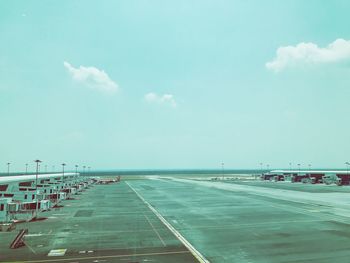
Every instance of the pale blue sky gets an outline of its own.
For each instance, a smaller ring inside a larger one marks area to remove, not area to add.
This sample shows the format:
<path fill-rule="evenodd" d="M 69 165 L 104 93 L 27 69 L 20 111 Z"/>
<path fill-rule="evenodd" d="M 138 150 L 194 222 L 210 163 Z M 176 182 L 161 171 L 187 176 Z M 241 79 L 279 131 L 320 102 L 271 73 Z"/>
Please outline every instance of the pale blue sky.
<path fill-rule="evenodd" d="M 349 1 L 194 1 L 190 0 L 176 1 L 15 1 L 0 1 L 0 104 L 1 138 L 0 158 L 2 171 L 6 169 L 6 162 L 10 161 L 14 170 L 23 170 L 25 163 L 40 157 L 49 167 L 64 162 L 90 165 L 96 169 L 136 169 L 219 168 L 222 160 L 227 168 L 258 168 L 260 162 L 269 163 L 271 167 L 288 167 L 289 162 L 316 167 L 342 167 L 345 161 L 349 161 L 350 106 L 350 56 Z M 282 49 L 281 56 L 275 60 L 277 48 L 292 46 L 292 49 Z M 338 39 L 342 39 L 334 49 L 326 47 Z M 274 60 L 276 65 L 269 68 L 265 64 Z"/>

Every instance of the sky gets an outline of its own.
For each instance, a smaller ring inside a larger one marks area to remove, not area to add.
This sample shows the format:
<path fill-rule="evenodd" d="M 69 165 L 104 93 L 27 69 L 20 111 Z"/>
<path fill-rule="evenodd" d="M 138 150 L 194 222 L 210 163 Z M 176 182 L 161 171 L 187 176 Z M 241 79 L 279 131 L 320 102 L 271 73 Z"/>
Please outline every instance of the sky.
<path fill-rule="evenodd" d="M 94 169 L 219 169 L 223 161 L 227 169 L 260 168 L 260 163 L 271 168 L 288 168 L 289 164 L 322 168 L 344 168 L 344 163 L 350 160 L 350 105 L 350 27 L 350 1 L 258 0 L 228 0 L 208 1 L 204 0 L 150 1 L 136 0 L 62 1 L 4 0 L 0 2 L 0 172 L 7 169 L 6 163 L 11 162 L 11 171 L 24 171 L 26 162 L 33 171 L 35 159 L 41 159 L 49 171 L 64 162 L 70 170 L 75 164 L 90 166 Z"/>

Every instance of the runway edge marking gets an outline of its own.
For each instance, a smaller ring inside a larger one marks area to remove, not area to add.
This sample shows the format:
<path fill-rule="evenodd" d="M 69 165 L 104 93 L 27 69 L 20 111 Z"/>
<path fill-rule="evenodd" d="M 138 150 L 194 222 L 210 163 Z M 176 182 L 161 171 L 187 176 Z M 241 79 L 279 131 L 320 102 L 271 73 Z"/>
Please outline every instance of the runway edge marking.
<path fill-rule="evenodd" d="M 199 251 L 195 249 L 193 245 L 182 236 L 166 219 L 152 206 L 127 182 L 125 182 L 135 193 L 149 208 L 161 221 L 181 242 L 185 245 L 194 256 L 200 263 L 210 263 L 210 261 L 205 258 Z"/>

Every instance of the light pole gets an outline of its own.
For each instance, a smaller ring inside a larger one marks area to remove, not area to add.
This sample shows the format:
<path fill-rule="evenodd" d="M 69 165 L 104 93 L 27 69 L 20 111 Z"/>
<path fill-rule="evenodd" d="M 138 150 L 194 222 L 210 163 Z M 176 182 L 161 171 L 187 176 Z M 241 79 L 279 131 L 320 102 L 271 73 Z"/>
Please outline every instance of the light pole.
<path fill-rule="evenodd" d="M 260 162 L 260 178 L 262 178 L 263 174 L 263 164 L 264 163 Z"/>
<path fill-rule="evenodd" d="M 300 165 L 302 164 L 298 163 L 297 166 L 298 164 L 299 175 L 300 173 Z"/>
<path fill-rule="evenodd" d="M 63 186 L 64 188 L 65 179 L 64 175 L 65 171 L 65 168 L 66 164 L 64 163 L 60 164 L 62 165 L 62 178 Z"/>
<path fill-rule="evenodd" d="M 309 178 L 311 175 L 311 164 L 308 164 L 309 172 Z"/>
<path fill-rule="evenodd" d="M 267 171 L 268 173 L 269 171 L 269 166 L 271 165 L 267 164 L 266 163 Z"/>
<path fill-rule="evenodd" d="M 222 169 L 222 180 L 224 180 L 224 162 L 221 163 Z"/>
<path fill-rule="evenodd" d="M 345 162 L 345 164 L 347 168 L 347 176 L 349 173 L 349 167 L 350 163 L 349 162 Z"/>
<path fill-rule="evenodd" d="M 26 163 L 25 166 L 26 166 L 25 173 L 26 175 L 28 172 L 28 163 Z"/>
<path fill-rule="evenodd" d="M 78 171 L 77 172 L 78 169 L 78 165 L 75 165 L 75 173 L 77 177 Z"/>
<path fill-rule="evenodd" d="M 91 169 L 90 165 L 88 168 L 88 172 L 90 173 Z"/>
<path fill-rule="evenodd" d="M 7 165 L 7 171 L 8 177 L 10 174 L 10 164 L 12 163 L 8 162 Z"/>
<path fill-rule="evenodd" d="M 62 165 L 62 181 L 63 185 L 62 188 L 65 189 L 65 179 L 64 175 L 65 169 L 66 164 L 64 163 L 60 164 Z"/>
<path fill-rule="evenodd" d="M 83 166 L 83 173 L 85 173 L 85 170 L 86 166 Z"/>
<path fill-rule="evenodd" d="M 43 162 L 42 161 L 37 159 L 38 160 L 33 161 L 36 162 L 36 189 L 35 187 L 36 193 L 35 195 L 36 199 L 36 211 L 35 218 L 37 218 L 38 212 L 38 179 L 39 167 L 39 163 Z"/>

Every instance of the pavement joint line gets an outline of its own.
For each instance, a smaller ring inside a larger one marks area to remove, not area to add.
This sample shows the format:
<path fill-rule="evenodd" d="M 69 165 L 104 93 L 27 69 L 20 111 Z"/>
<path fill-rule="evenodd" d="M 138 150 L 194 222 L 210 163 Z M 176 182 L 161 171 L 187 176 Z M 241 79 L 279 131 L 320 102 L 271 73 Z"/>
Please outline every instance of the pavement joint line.
<path fill-rule="evenodd" d="M 166 246 L 166 245 L 164 241 L 161 237 L 159 233 L 155 228 L 151 222 L 150 221 L 148 217 L 146 217 L 148 216 L 144 214 L 145 217 L 152 228 L 157 235 L 159 239 L 162 243 L 165 248 Z"/>
<path fill-rule="evenodd" d="M 335 215 L 331 215 L 321 212 L 321 211 L 316 214 L 314 212 L 310 212 L 308 209 L 302 208 L 294 208 L 293 212 L 299 214 L 303 214 L 308 216 L 317 218 L 321 219 L 325 221 L 328 220 L 332 220 L 343 223 L 348 224 L 349 224 L 349 221 L 345 218 L 341 218 L 343 217 Z M 289 211 L 291 210 L 285 205 L 282 205 L 280 204 L 278 205 L 274 205 L 274 207 L 284 210 Z"/>
<path fill-rule="evenodd" d="M 100 231 L 98 232 L 111 233 L 125 233 L 144 232 L 151 232 L 161 230 L 165 229 L 164 228 L 160 228 L 154 227 L 154 231 L 153 229 L 146 229 L 146 228 L 135 230 L 116 230 L 110 231 L 106 230 L 104 231 Z M 47 236 L 54 236 L 58 234 L 56 233 L 48 233 L 46 234 L 29 234 L 24 236 L 27 238 L 31 238 Z M 65 235 L 73 235 L 77 233 L 71 232 L 65 232 Z M 85 233 L 81 233 L 78 235 L 90 235 L 92 234 L 87 232 Z"/>
<path fill-rule="evenodd" d="M 99 256 L 81 257 L 61 258 L 54 259 L 34 260 L 22 261 L 24 260 L 18 261 L 5 261 L 2 263 L 9 263 L 20 262 L 30 263 L 51 262 L 61 262 L 65 261 L 82 260 L 100 259 L 109 258 L 119 258 L 135 256 L 135 257 L 146 256 L 168 255 L 177 254 L 185 254 L 190 253 L 189 251 L 185 250 L 183 251 L 173 251 L 163 252 L 145 253 L 133 254 L 113 255 Z"/>
<path fill-rule="evenodd" d="M 159 179 L 167 178 L 173 181 L 182 183 L 186 184 L 190 183 L 191 184 L 199 184 L 206 187 L 211 188 L 224 190 L 232 192 L 237 190 L 233 189 L 229 189 L 224 187 L 226 183 L 219 182 L 218 181 L 216 185 L 206 181 L 205 182 L 197 181 L 189 179 L 182 179 L 165 177 Z M 324 220 L 332 220 L 343 223 L 350 224 L 346 218 L 341 218 L 335 215 L 333 216 L 322 213 L 314 214 L 316 213 L 311 213 L 306 209 L 300 208 L 296 208 L 293 212 L 310 216 L 315 217 L 321 218 Z M 309 202 L 301 200 L 290 200 L 284 197 L 279 196 L 279 197 L 273 195 L 269 195 L 265 193 L 253 192 L 249 192 L 250 195 L 254 195 L 259 196 L 280 200 L 311 206 L 327 206 L 327 204 L 319 203 L 314 203 L 313 204 L 314 200 Z M 275 205 L 276 208 L 285 209 L 285 205 Z M 259 185 L 254 187 L 259 189 Z M 269 187 L 264 189 L 270 189 Z M 294 189 L 289 191 L 295 191 Z M 260 187 L 261 189 L 265 187 Z"/>
<path fill-rule="evenodd" d="M 210 261 L 205 258 L 200 252 L 195 249 L 193 245 L 182 236 L 166 219 L 153 207 L 131 186 L 127 181 L 126 183 L 135 193 L 149 208 L 161 221 L 189 250 L 195 257 L 200 263 L 210 263 Z"/>
<path fill-rule="evenodd" d="M 295 208 L 291 211 L 289 207 L 285 205 L 279 204 L 277 204 L 271 205 L 270 202 L 260 200 L 262 201 L 260 202 L 268 203 L 272 207 L 277 208 L 291 212 L 293 212 L 299 214 L 303 214 L 312 217 L 322 219 L 323 221 L 330 220 L 343 223 L 345 224 L 349 224 L 347 217 L 345 218 L 341 216 L 334 215 L 330 215 L 326 214 L 321 211 L 319 213 L 315 214 L 314 212 L 310 212 L 309 209 L 303 208 Z M 304 201 L 298 200 L 287 200 L 283 198 L 278 198 L 274 196 L 267 196 L 269 195 L 254 192 L 254 193 L 250 192 L 249 194 L 259 196 L 271 198 L 273 199 L 286 201 L 294 203 L 302 204 L 310 206 L 324 206 L 324 205 L 316 203 L 309 203 Z M 180 179 L 171 178 L 171 180 L 184 183 L 198 183 L 193 180 L 188 179 L 178 180 Z M 233 191 L 230 189 L 226 189 L 219 186 L 209 186 L 205 184 L 205 186 L 212 188 L 220 189 L 229 191 Z M 224 184 L 221 181 L 220 184 Z"/>
<path fill-rule="evenodd" d="M 248 227 L 255 227 L 265 225 L 272 225 L 281 224 L 300 223 L 307 223 L 322 222 L 326 221 L 324 219 L 321 219 L 317 220 L 292 220 L 280 222 L 278 221 L 272 221 L 264 223 L 244 224 L 226 224 L 221 226 L 217 225 L 210 225 L 198 226 L 187 228 L 181 228 L 178 230 L 187 230 L 200 229 L 204 228 L 205 229 L 209 228 L 216 229 L 234 229 Z"/>

